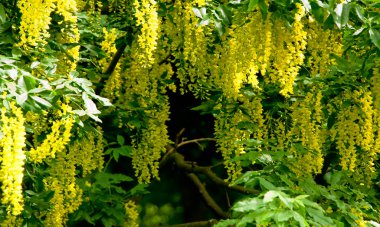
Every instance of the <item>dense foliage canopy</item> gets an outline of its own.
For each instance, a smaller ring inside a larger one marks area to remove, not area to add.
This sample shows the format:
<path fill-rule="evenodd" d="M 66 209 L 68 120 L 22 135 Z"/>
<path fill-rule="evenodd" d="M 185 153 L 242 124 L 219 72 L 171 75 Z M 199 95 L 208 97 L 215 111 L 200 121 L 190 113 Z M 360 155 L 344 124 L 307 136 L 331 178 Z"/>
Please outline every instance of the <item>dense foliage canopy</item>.
<path fill-rule="evenodd" d="M 74 226 L 86 224 L 105 226 L 160 226 L 198 220 L 190 226 L 380 226 L 379 186 L 380 119 L 380 4 L 375 0 L 77 0 L 1 0 L 0 5 L 0 215 L 0 226 Z M 199 209 L 194 205 L 188 209 L 182 204 L 202 200 L 211 212 L 191 218 L 186 217 Z M 175 189 L 190 182 L 194 190 L 186 197 L 187 188 Z M 167 203 L 153 204 L 166 199 Z"/>

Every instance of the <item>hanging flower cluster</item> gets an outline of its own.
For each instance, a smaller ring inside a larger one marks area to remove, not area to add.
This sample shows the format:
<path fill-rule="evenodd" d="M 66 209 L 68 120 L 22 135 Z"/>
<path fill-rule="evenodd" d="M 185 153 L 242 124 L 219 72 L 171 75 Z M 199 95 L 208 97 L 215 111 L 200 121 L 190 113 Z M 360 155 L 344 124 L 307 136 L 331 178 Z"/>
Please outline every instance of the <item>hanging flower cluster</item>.
<path fill-rule="evenodd" d="M 290 146 L 290 152 L 294 155 L 295 162 L 292 166 L 293 171 L 299 175 L 308 174 L 316 174 L 321 173 L 324 157 L 322 153 L 323 142 L 323 137 L 321 129 L 322 123 L 321 92 L 315 91 L 307 93 L 304 99 L 293 104 L 291 118 L 292 116 L 292 127 L 287 135 Z"/>
<path fill-rule="evenodd" d="M 137 26 L 141 26 L 141 34 L 137 38 L 138 47 L 140 52 L 136 57 L 137 57 L 144 68 L 149 68 L 154 62 L 154 53 L 157 47 L 157 42 L 159 31 L 159 27 L 160 23 L 157 12 L 157 2 L 154 0 L 135 0 L 133 3 L 135 11 L 136 23 Z"/>
<path fill-rule="evenodd" d="M 29 159 L 33 162 L 37 163 L 41 163 L 45 158 L 50 157 L 54 158 L 56 153 L 63 150 L 70 140 L 71 132 L 74 122 L 73 118 L 67 115 L 72 111 L 71 107 L 65 104 L 62 104 L 62 111 L 58 112 L 58 116 L 61 116 L 62 118 L 55 121 L 51 127 L 51 133 L 47 134 L 45 139 L 36 148 L 32 148 L 29 152 Z"/>
<path fill-rule="evenodd" d="M 109 32 L 106 28 L 103 28 L 104 39 L 101 45 L 102 50 L 106 53 L 106 57 L 102 59 L 99 63 L 102 68 L 103 66 L 103 71 L 107 70 L 108 67 L 114 55 L 117 51 L 115 42 L 117 38 L 117 30 L 112 28 Z M 112 101 L 119 97 L 122 83 L 122 80 L 120 72 L 121 70 L 121 66 L 120 60 L 116 65 L 114 70 L 106 82 L 102 91 L 103 96 L 108 98 Z"/>
<path fill-rule="evenodd" d="M 1 168 L 0 171 L 0 178 L 2 194 L 1 199 L 1 203 L 7 207 L 7 211 L 10 215 L 15 216 L 20 215 L 23 210 L 23 205 L 24 201 L 22 187 L 24 172 L 24 166 L 26 157 L 24 149 L 25 147 L 25 140 L 26 133 L 24 124 L 25 120 L 21 108 L 16 107 L 14 103 L 11 103 L 9 111 L 3 107 L 1 110 L 1 122 L 0 155 Z"/>

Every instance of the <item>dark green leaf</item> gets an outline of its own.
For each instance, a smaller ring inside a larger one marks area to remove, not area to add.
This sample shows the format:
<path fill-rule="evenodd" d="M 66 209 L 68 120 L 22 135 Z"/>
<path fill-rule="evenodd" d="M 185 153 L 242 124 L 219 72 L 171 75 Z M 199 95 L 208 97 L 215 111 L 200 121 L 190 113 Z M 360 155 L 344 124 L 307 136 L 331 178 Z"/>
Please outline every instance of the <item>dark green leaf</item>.
<path fill-rule="evenodd" d="M 132 147 L 130 146 L 123 146 L 119 148 L 117 148 L 117 152 L 118 151 L 120 155 L 128 157 L 132 157 Z"/>
<path fill-rule="evenodd" d="M 324 29 L 332 29 L 334 26 L 334 18 L 332 14 L 330 14 L 326 19 L 324 22 L 323 27 L 324 25 Z"/>
<path fill-rule="evenodd" d="M 120 135 L 117 135 L 117 141 L 120 146 L 124 145 L 125 141 L 124 137 Z"/>
<path fill-rule="evenodd" d="M 260 10 L 263 16 L 263 18 L 266 18 L 268 13 L 268 6 L 266 2 L 264 1 L 266 0 L 259 0 L 259 4 L 258 2 Z"/>

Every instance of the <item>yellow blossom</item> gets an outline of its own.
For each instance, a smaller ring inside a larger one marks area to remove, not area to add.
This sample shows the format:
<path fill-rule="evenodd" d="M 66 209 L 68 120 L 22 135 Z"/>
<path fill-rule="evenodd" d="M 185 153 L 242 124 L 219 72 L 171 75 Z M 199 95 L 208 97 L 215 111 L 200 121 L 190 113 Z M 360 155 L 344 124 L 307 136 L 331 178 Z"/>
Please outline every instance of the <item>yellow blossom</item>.
<path fill-rule="evenodd" d="M 12 215 L 17 216 L 22 212 L 24 200 L 22 193 L 22 186 L 25 158 L 24 150 L 25 144 L 25 137 L 26 133 L 24 124 L 25 120 L 21 109 L 17 108 L 12 102 L 8 111 L 3 107 L 1 111 L 1 121 L 2 125 L 1 129 L 2 135 L 0 142 L 1 147 L 0 154 L 1 167 L 0 172 L 0 178 L 2 193 L 1 203 L 7 207 L 7 212 Z"/>
<path fill-rule="evenodd" d="M 139 214 L 138 214 L 136 205 L 132 200 L 128 200 L 124 205 L 125 210 L 127 217 L 125 222 L 124 223 L 124 227 L 138 227 L 138 218 Z"/>
<path fill-rule="evenodd" d="M 61 119 L 54 121 L 50 133 L 46 135 L 44 141 L 35 148 L 31 148 L 29 152 L 29 159 L 33 162 L 37 163 L 41 163 L 45 158 L 50 157 L 54 158 L 56 153 L 62 151 L 70 140 L 71 130 L 74 124 L 74 120 L 71 116 L 66 116 Z M 68 108 L 68 111 L 71 111 L 71 107 L 65 104 L 62 105 L 64 110 Z M 66 114 L 66 111 L 60 114 Z"/>

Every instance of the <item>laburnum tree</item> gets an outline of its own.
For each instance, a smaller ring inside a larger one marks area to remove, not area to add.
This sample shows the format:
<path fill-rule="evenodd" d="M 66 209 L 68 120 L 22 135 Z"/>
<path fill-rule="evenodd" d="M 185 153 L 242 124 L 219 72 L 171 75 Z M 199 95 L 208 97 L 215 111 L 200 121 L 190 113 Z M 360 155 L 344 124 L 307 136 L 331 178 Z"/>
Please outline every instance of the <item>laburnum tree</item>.
<path fill-rule="evenodd" d="M 1 0 L 0 8 L 0 226 L 73 226 L 86 225 L 109 226 L 304 226 L 380 226 L 379 183 L 380 121 L 380 3 L 376 0 L 94 0 Z M 166 188 L 185 183 L 194 188 L 191 195 L 179 198 L 185 203 L 202 200 L 210 214 L 197 216 L 197 221 L 186 224 L 188 213 L 197 212 L 196 207 L 179 212 L 169 206 L 165 215 L 147 206 L 147 198 L 169 199 L 173 195 L 162 196 Z"/>

